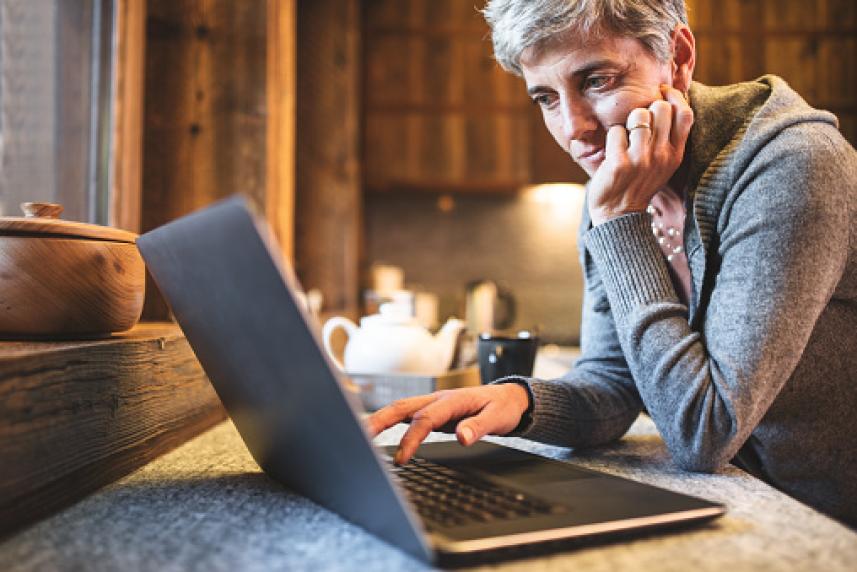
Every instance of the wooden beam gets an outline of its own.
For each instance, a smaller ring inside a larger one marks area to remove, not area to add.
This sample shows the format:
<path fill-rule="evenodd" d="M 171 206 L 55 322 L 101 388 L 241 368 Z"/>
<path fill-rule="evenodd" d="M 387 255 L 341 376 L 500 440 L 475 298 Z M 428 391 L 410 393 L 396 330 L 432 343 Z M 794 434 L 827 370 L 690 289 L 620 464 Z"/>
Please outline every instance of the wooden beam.
<path fill-rule="evenodd" d="M 360 13 L 358 0 L 315 0 L 299 3 L 297 109 L 297 122 L 295 230 L 295 267 L 303 288 L 319 288 L 323 294 L 325 310 L 356 316 L 359 305 L 359 270 L 362 211 L 360 143 Z"/>
<path fill-rule="evenodd" d="M 73 503 L 101 487 L 129 473 L 226 418 L 220 402 L 179 328 L 172 324 L 142 324 L 130 332 L 102 340 L 57 342 L 0 342 L 0 538 Z"/>
<path fill-rule="evenodd" d="M 210 0 L 148 0 L 146 38 L 145 113 L 142 230 L 146 231 L 234 193 L 246 194 L 264 212 L 288 258 L 293 251 L 295 122 L 296 0 L 244 0 L 235 3 Z M 169 313 L 153 282 L 148 282 L 144 318 L 152 320 L 168 319 Z"/>
<path fill-rule="evenodd" d="M 296 88 L 296 0 L 268 0 L 267 11 L 267 75 L 266 80 L 267 102 L 266 159 L 266 215 L 273 228 L 286 259 L 293 260 L 294 225 Z"/>
<path fill-rule="evenodd" d="M 109 209 L 109 225 L 140 233 L 142 200 L 141 188 L 142 182 L 142 136 L 144 80 L 146 0 L 121 0 L 117 3 L 116 26 L 116 72 L 111 163 L 112 181 Z"/>

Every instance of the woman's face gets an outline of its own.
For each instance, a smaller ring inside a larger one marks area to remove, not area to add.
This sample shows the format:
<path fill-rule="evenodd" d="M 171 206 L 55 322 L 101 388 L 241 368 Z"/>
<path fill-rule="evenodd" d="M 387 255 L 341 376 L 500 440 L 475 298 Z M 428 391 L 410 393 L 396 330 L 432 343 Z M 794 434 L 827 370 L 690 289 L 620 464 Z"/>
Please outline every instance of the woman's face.
<path fill-rule="evenodd" d="M 654 101 L 661 98 L 659 86 L 665 84 L 672 85 L 671 65 L 657 60 L 638 40 L 612 37 L 583 42 L 569 36 L 550 43 L 539 50 L 528 49 L 522 56 L 521 65 L 528 92 L 535 103 L 540 106 L 546 126 L 559 145 L 592 177 L 604 158 L 604 148 L 607 130 L 614 124 L 624 125 L 630 111 L 640 107 L 646 108 Z"/>

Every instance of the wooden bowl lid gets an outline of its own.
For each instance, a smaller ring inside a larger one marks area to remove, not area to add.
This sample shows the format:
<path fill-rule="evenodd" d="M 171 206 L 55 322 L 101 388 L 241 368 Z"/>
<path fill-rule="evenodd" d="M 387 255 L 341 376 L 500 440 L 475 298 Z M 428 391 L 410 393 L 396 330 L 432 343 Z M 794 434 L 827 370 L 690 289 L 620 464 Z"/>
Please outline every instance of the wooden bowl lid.
<path fill-rule="evenodd" d="M 59 220 L 59 215 L 63 210 L 61 205 L 46 203 L 24 203 L 20 206 L 27 216 L 21 217 L 0 217 L 0 236 L 22 236 L 64 238 L 76 238 L 127 243 L 135 243 L 137 235 L 129 231 L 98 225 L 72 221 Z"/>

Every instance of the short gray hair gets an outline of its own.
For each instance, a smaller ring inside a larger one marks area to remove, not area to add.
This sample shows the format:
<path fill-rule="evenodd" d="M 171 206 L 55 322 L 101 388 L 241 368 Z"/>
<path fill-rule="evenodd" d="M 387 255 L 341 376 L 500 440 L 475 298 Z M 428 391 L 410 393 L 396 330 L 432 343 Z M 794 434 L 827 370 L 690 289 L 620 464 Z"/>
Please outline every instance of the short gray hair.
<path fill-rule="evenodd" d="M 491 28 L 495 58 L 503 68 L 517 75 L 522 75 L 520 59 L 524 51 L 531 47 L 538 49 L 554 36 L 573 30 L 585 37 L 597 37 L 610 33 L 639 40 L 661 62 L 667 62 L 671 54 L 671 33 L 677 24 L 687 24 L 685 0 L 489 0 L 483 12 L 486 20 Z"/>

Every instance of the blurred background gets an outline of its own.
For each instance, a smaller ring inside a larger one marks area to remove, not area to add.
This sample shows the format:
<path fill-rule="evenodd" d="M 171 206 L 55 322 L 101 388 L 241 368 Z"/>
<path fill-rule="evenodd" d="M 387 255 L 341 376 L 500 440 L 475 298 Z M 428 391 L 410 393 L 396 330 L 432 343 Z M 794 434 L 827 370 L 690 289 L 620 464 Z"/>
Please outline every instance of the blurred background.
<path fill-rule="evenodd" d="M 478 327 L 537 328 L 545 340 L 570 346 L 578 342 L 582 282 L 575 239 L 585 177 L 550 139 L 520 80 L 501 71 L 493 60 L 479 0 L 0 0 L 0 210 L 14 216 L 22 200 L 63 202 L 67 217 L 142 232 L 237 191 L 252 197 L 266 215 L 306 289 L 312 290 L 323 317 L 339 314 L 355 317 L 374 310 L 381 299 L 402 299 L 426 325 L 435 326 L 451 315 L 465 317 Z M 732 83 L 772 72 L 786 78 L 811 104 L 834 112 L 852 145 L 857 141 L 857 4 L 852 0 L 695 0 L 687 3 L 698 45 L 697 80 L 710 84 Z M 156 320 L 169 315 L 155 289 L 151 287 L 145 316 Z"/>

